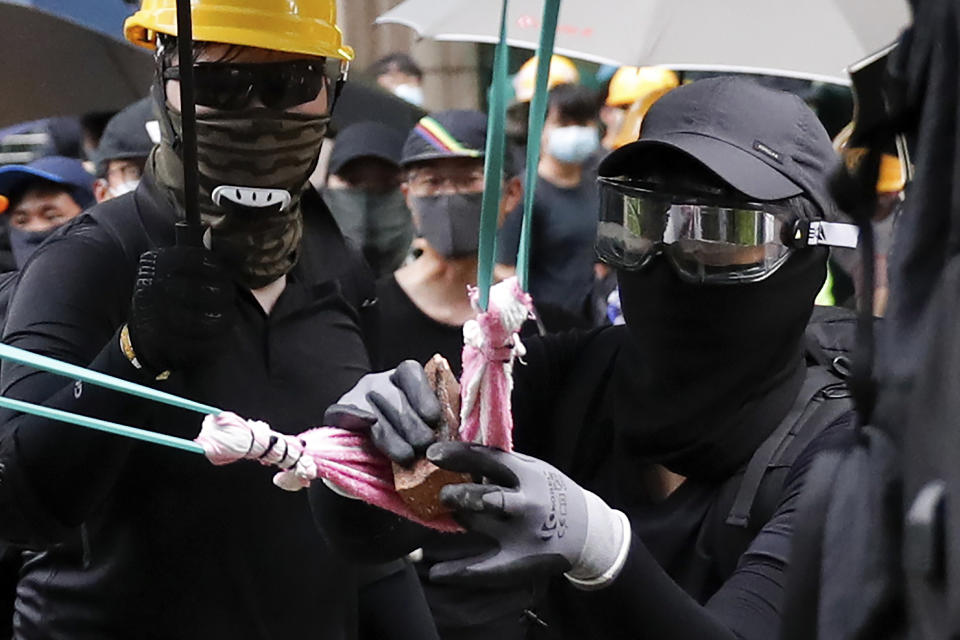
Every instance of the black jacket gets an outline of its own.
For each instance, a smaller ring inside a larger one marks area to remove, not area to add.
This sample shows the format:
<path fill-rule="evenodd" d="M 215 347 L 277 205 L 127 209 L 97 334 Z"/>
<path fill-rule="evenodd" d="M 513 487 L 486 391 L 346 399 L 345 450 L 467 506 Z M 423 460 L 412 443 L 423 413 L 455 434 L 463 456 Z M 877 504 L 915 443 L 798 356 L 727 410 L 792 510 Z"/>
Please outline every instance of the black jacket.
<path fill-rule="evenodd" d="M 643 421 L 643 416 L 630 411 L 630 400 L 619 397 L 615 363 L 624 354 L 635 357 L 627 327 L 612 327 L 588 333 L 569 333 L 525 340 L 528 352 L 515 368 L 514 409 L 516 450 L 547 460 L 630 517 L 633 535 L 631 550 L 622 573 L 609 587 L 593 592 L 578 591 L 562 577 L 552 581 L 537 614 L 547 627 L 535 626 L 537 638 L 675 638 L 764 640 L 777 638 L 790 539 L 795 526 L 796 503 L 813 454 L 849 434 L 846 420 L 829 426 L 805 448 L 786 475 L 773 514 L 752 539 L 739 536 L 725 521 L 732 500 L 729 494 L 739 486 L 738 478 L 689 478 L 665 500 L 651 499 L 645 483 L 650 466 L 639 449 L 627 451 L 614 426 L 622 421 Z M 784 416 L 771 415 L 771 431 Z"/>
<path fill-rule="evenodd" d="M 201 457 L 28 416 L 7 416 L 0 428 L 0 537 L 31 547 L 18 588 L 15 625 L 18 638 L 350 638 L 356 626 L 356 576 L 347 558 L 366 555 L 369 561 L 382 561 L 410 550 L 402 538 L 407 525 L 389 514 L 314 486 L 313 505 L 325 536 L 318 536 L 305 492 L 287 493 L 271 485 L 272 470 L 249 462 L 216 468 Z M 157 387 L 252 418 L 264 419 L 280 432 L 297 433 L 320 423 L 324 410 L 369 370 L 357 314 L 341 292 L 341 285 L 363 263 L 345 245 L 329 213 L 312 191 L 303 200 L 307 225 L 302 259 L 270 316 L 266 316 L 248 290 L 238 290 L 238 319 L 229 348 L 212 365 L 175 374 L 164 383 L 143 380 L 118 349 L 118 332 L 128 313 L 138 254 L 147 247 L 172 245 L 174 210 L 147 175 L 136 192 L 100 206 L 137 228 L 123 245 L 90 215 L 76 220 L 40 249 L 26 267 L 9 309 L 4 342 Z M 4 363 L 0 380 L 2 394 L 186 438 L 197 436 L 201 416 Z"/>

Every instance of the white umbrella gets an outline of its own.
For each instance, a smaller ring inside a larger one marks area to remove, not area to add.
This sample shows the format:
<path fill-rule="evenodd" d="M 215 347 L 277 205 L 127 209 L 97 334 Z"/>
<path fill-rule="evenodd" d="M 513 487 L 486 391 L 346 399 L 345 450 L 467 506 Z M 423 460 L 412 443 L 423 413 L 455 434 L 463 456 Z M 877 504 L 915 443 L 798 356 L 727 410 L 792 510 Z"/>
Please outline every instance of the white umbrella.
<path fill-rule="evenodd" d="M 755 73 L 850 84 L 844 68 L 894 40 L 911 19 L 907 0 L 562 0 L 555 52 L 584 60 L 621 65 L 662 65 L 678 70 L 693 70 Z M 493 43 L 497 41 L 501 4 L 500 0 L 407 0 L 379 17 L 376 22 L 404 24 L 423 36 L 438 40 Z M 508 18 L 508 41 L 511 46 L 535 49 L 539 39 L 543 0 L 511 0 Z"/>

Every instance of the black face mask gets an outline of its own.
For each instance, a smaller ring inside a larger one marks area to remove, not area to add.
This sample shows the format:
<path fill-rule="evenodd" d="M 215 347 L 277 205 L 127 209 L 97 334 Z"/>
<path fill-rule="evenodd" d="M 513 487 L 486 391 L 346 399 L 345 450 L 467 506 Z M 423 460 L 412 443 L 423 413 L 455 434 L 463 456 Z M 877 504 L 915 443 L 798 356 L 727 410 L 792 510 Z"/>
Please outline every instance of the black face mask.
<path fill-rule="evenodd" d="M 483 194 L 479 193 L 458 193 L 412 198 L 413 207 L 419 219 L 419 229 L 422 236 L 432 248 L 445 258 L 456 258 L 474 255 L 478 252 L 481 209 Z"/>
<path fill-rule="evenodd" d="M 25 231 L 11 227 L 10 226 L 9 233 L 11 248 L 15 262 L 18 268 L 22 268 L 27 260 L 41 243 L 53 234 L 58 227 L 43 231 Z"/>
<path fill-rule="evenodd" d="M 659 258 L 645 270 L 619 273 L 621 302 L 626 322 L 636 347 L 633 353 L 620 355 L 617 367 L 618 437 L 625 448 L 687 476 L 720 476 L 732 473 L 747 460 L 788 411 L 803 379 L 800 343 L 826 272 L 824 251 L 810 250 L 795 254 L 769 278 L 758 283 L 730 285 L 698 285 L 682 282 L 665 260 Z"/>

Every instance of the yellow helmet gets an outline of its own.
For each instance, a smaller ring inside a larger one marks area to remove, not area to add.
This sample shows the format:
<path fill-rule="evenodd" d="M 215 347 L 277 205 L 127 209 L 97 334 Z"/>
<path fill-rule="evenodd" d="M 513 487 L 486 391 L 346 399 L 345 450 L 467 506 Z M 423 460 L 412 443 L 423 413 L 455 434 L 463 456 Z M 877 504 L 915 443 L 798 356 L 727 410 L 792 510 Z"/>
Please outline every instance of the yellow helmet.
<path fill-rule="evenodd" d="M 679 86 L 679 78 L 675 72 L 661 67 L 625 67 L 618 68 L 611 79 L 606 104 L 608 106 L 623 106 L 632 104 L 655 92 L 661 95 L 669 90 Z"/>
<path fill-rule="evenodd" d="M 905 187 L 906 183 L 905 172 L 901 161 L 898 156 L 884 153 L 881 158 L 878 177 L 877 188 L 877 193 L 890 193 L 902 191 Z"/>
<path fill-rule="evenodd" d="M 535 89 L 536 73 L 538 60 L 536 55 L 525 63 L 518 71 L 513 80 L 516 102 L 528 102 L 532 100 Z M 559 55 L 552 55 L 548 78 L 548 89 L 560 84 L 573 84 L 579 82 L 580 77 L 577 68 L 571 60 Z"/>
<path fill-rule="evenodd" d="M 660 76 L 666 81 L 659 84 L 650 83 L 647 90 L 639 95 L 629 106 L 613 142 L 613 148 L 615 149 L 637 140 L 645 116 L 654 103 L 671 90 L 680 85 L 675 73 L 669 70 L 646 67 L 638 71 L 650 70 L 667 72 Z M 676 83 L 670 84 L 668 74 L 672 75 Z M 613 87 L 613 79 L 611 85 L 611 94 Z M 607 104 L 610 105 L 609 98 Z"/>
<path fill-rule="evenodd" d="M 195 41 L 206 41 L 254 47 L 307 55 L 337 58 L 348 61 L 354 58 L 354 50 L 343 43 L 343 36 L 336 23 L 336 0 L 191 0 L 193 21 L 193 37 Z M 125 37 L 132 43 L 151 49 L 156 47 L 157 33 L 177 36 L 176 13 L 176 0 L 143 0 L 139 11 L 125 21 L 124 27 Z"/>
<path fill-rule="evenodd" d="M 881 156 L 876 189 L 878 193 L 892 193 L 901 191 L 905 188 L 907 175 L 903 162 L 898 156 L 884 152 Z M 866 149 L 859 149 L 849 148 L 849 140 L 853 131 L 853 121 L 842 129 L 835 137 L 833 141 L 834 150 L 842 156 L 849 167 L 855 166 L 866 152 Z"/>

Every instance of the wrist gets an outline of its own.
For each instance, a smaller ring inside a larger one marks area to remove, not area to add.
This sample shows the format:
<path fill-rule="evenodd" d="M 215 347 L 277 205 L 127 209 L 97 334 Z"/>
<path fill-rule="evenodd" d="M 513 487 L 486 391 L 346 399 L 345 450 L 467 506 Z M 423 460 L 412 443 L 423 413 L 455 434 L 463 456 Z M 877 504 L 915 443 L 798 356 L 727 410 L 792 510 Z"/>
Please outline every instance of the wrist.
<path fill-rule="evenodd" d="M 128 324 L 125 323 L 122 327 L 119 334 L 119 342 L 121 351 L 131 365 L 136 369 L 140 371 L 146 371 L 144 366 L 137 356 L 136 352 L 133 345 Z M 154 379 L 158 381 L 166 380 L 170 375 L 170 370 L 165 370 L 157 374 Z"/>
<path fill-rule="evenodd" d="M 629 520 L 623 512 L 612 509 L 601 499 L 590 491 L 583 491 L 587 509 L 587 533 L 583 549 L 577 561 L 565 576 L 576 587 L 585 590 L 601 589 L 614 581 L 625 563 L 629 551 L 632 533 Z"/>

